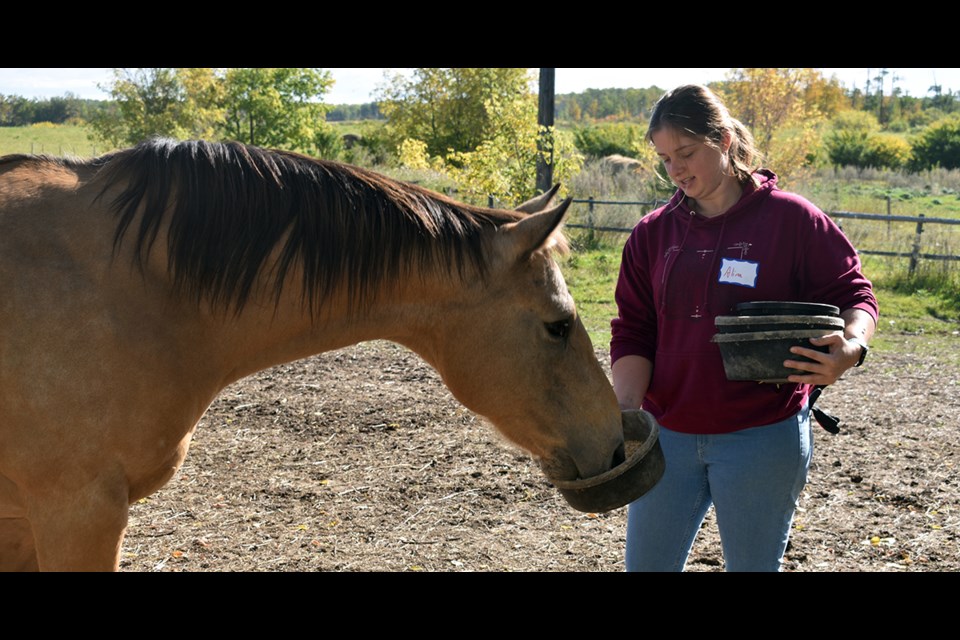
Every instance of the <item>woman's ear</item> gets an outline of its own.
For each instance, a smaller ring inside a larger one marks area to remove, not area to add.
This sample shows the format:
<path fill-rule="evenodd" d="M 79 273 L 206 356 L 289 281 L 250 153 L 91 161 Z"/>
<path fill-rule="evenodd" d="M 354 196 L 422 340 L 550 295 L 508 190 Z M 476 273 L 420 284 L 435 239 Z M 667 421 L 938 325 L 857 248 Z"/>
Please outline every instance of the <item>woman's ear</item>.
<path fill-rule="evenodd" d="M 730 129 L 724 129 L 721 139 L 721 150 L 723 154 L 727 154 L 729 151 L 733 140 L 733 136 Z"/>

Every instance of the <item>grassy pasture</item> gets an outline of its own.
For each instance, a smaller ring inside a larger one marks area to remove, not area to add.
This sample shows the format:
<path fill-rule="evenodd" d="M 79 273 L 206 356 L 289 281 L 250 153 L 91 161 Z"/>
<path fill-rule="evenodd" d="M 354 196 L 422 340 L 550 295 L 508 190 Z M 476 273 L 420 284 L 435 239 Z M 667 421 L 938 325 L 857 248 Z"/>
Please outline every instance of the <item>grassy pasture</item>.
<path fill-rule="evenodd" d="M 80 125 L 57 125 L 49 123 L 40 123 L 23 127 L 0 127 L 0 156 L 14 153 L 43 154 L 59 156 L 93 157 L 111 150 L 108 145 L 98 141 L 91 141 L 89 127 Z"/>

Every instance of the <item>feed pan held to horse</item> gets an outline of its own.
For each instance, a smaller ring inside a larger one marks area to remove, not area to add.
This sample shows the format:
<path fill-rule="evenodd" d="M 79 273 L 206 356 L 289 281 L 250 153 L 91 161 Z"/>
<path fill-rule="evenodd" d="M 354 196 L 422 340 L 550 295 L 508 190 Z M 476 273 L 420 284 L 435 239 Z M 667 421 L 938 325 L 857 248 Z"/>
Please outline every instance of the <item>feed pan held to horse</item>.
<path fill-rule="evenodd" d="M 78 160 L 18 155 L 0 159 L 0 471 L 0 568 L 116 569 L 130 504 L 164 486 L 182 464 L 198 421 L 217 394 L 230 383 L 267 367 L 368 340 L 387 339 L 407 346 L 435 368 L 456 398 L 537 458 L 550 480 L 588 479 L 610 470 L 623 450 L 622 413 L 551 252 L 566 247 L 559 229 L 570 200 L 553 207 L 555 189 L 510 211 L 477 207 L 356 167 L 242 145 L 156 140 L 94 159 Z"/>
<path fill-rule="evenodd" d="M 643 410 L 623 411 L 626 458 L 622 463 L 595 477 L 570 481 L 556 481 L 555 484 L 570 505 L 583 512 L 606 512 L 626 505 L 642 496 L 655 486 L 662 476 L 665 468 L 665 460 L 659 440 L 659 427 L 652 415 Z"/>

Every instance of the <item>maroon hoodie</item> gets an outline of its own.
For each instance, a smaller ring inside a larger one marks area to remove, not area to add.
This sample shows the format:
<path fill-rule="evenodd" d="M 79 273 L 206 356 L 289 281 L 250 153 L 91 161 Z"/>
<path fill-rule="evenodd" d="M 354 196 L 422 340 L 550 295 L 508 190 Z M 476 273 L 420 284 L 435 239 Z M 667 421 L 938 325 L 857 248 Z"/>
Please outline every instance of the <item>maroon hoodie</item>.
<path fill-rule="evenodd" d="M 801 409 L 812 387 L 806 385 L 727 381 L 718 345 L 710 341 L 716 330 L 714 318 L 719 315 L 734 315 L 737 303 L 753 301 L 794 301 L 833 304 L 842 311 L 859 307 L 877 319 L 878 307 L 870 282 L 863 276 L 855 249 L 833 221 L 805 198 L 777 189 L 775 174 L 762 170 L 753 175 L 760 186 L 747 185 L 740 200 L 724 214 L 709 219 L 690 210 L 686 196 L 679 190 L 667 205 L 642 218 L 625 244 L 616 292 L 619 315 L 612 321 L 611 361 L 627 355 L 639 355 L 653 361 L 653 376 L 643 405 L 665 428 L 688 433 L 723 433 L 782 421 Z"/>

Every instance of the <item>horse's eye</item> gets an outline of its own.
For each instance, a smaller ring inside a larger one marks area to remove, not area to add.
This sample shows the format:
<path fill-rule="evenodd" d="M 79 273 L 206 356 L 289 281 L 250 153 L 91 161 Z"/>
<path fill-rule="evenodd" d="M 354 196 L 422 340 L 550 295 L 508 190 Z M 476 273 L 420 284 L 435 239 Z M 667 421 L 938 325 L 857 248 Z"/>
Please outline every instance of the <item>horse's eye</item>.
<path fill-rule="evenodd" d="M 564 320 L 560 321 L 547 323 L 545 325 L 547 332 L 553 337 L 560 339 L 566 339 L 569 335 L 571 323 L 569 320 Z"/>

